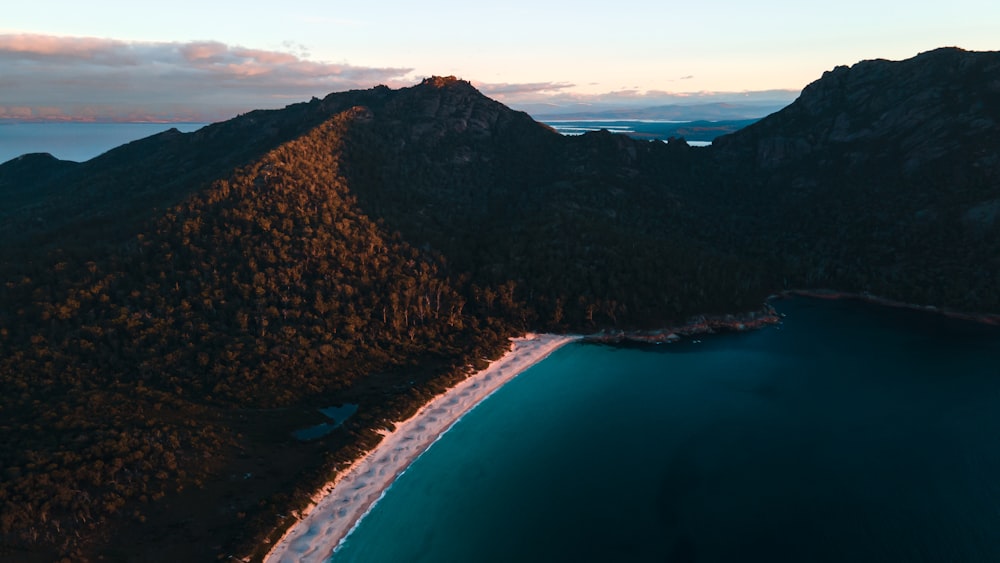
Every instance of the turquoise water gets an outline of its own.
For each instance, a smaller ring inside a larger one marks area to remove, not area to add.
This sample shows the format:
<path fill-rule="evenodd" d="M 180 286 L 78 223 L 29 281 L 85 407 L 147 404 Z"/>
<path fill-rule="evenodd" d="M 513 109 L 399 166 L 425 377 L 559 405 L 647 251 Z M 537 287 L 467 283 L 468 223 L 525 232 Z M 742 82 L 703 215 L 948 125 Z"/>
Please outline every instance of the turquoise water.
<path fill-rule="evenodd" d="M 509 383 L 465 417 L 402 475 L 332 559 L 336 562 L 680 561 L 1000 561 L 1000 330 L 924 314 L 842 301 L 795 299 L 775 303 L 788 316 L 782 326 L 661 346 L 630 347 L 572 344 Z"/>

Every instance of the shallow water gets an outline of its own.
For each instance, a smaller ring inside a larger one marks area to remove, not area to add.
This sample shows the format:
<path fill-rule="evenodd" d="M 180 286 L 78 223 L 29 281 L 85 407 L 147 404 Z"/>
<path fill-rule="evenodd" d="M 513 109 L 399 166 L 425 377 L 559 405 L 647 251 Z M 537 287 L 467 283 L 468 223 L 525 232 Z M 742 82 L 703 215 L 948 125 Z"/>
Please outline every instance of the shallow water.
<path fill-rule="evenodd" d="M 512 381 L 468 414 L 402 475 L 334 556 L 334 562 L 429 561 L 1000 561 L 1000 330 L 932 315 L 849 302 L 799 298 L 775 303 L 788 316 L 782 326 L 661 346 L 628 347 L 570 344 Z"/>

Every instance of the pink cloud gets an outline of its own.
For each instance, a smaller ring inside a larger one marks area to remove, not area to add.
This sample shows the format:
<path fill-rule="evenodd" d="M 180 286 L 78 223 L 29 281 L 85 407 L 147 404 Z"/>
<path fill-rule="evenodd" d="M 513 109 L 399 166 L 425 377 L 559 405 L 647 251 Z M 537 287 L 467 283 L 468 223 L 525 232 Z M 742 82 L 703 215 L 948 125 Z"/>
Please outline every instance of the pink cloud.
<path fill-rule="evenodd" d="M 129 42 L 111 39 L 53 36 L 33 34 L 0 34 L 0 76 L 5 86 L 0 118 L 18 118 L 12 108 L 31 108 L 33 119 L 48 116 L 52 112 L 38 113 L 41 107 L 57 108 L 66 116 L 108 116 L 155 115 L 159 121 L 180 112 L 188 119 L 193 115 L 209 120 L 228 117 L 248 110 L 278 106 L 276 101 L 303 100 L 337 91 L 383 84 L 398 86 L 411 84 L 410 68 L 363 67 L 307 60 L 296 54 L 234 46 L 214 41 L 185 42 Z"/>
<path fill-rule="evenodd" d="M 290 64 L 300 62 L 305 62 L 295 55 L 288 53 L 248 49 L 235 49 L 233 53 L 237 56 L 251 59 L 261 64 L 273 65 L 276 64 Z"/>
<path fill-rule="evenodd" d="M 185 60 L 191 62 L 218 62 L 228 51 L 228 47 L 222 43 L 214 42 L 200 42 L 196 43 L 182 44 L 177 47 L 178 51 Z"/>
<path fill-rule="evenodd" d="M 409 86 L 417 81 L 409 67 L 369 67 L 310 60 L 304 55 L 305 47 L 288 44 L 288 51 L 255 49 L 212 41 L 180 42 L 135 42 L 89 37 L 68 37 L 33 34 L 0 34 L 0 119 L 44 119 L 118 120 L 122 119 L 208 121 L 224 119 L 253 109 L 272 108 L 334 92 L 385 84 L 392 87 Z M 534 113 L 548 113 L 555 110 L 574 111 L 589 107 L 617 108 L 703 101 L 747 100 L 766 93 L 768 98 L 794 99 L 795 92 L 747 93 L 686 93 L 627 90 L 597 94 L 573 93 L 574 84 L 558 82 L 474 83 L 480 90 L 510 106 Z"/>
<path fill-rule="evenodd" d="M 481 83 L 475 83 L 476 87 L 485 94 L 498 97 L 517 94 L 527 94 L 550 93 L 559 91 L 574 87 L 574 84 L 566 83 L 543 82 L 541 83 L 499 83 L 495 84 Z"/>
<path fill-rule="evenodd" d="M 116 65 L 134 65 L 137 61 L 134 52 L 128 43 L 121 41 L 88 37 L 67 37 L 32 34 L 0 34 L 0 59 L 8 60 L 13 59 L 60 62 L 75 61 L 90 61 L 96 63 Z"/>
<path fill-rule="evenodd" d="M 24 106 L 0 106 L 0 118 L 13 119 L 29 119 L 35 117 L 32 108 Z"/>

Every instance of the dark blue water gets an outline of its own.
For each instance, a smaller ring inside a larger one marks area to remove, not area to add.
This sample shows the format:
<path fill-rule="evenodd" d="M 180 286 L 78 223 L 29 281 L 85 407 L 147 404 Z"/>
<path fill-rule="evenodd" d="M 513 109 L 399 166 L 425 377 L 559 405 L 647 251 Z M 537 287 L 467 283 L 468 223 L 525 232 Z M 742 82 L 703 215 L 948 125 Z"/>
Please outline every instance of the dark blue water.
<path fill-rule="evenodd" d="M 49 153 L 62 160 L 85 161 L 123 144 L 175 128 L 183 132 L 193 131 L 202 127 L 205 123 L 0 123 L 0 164 L 23 154 L 40 152 Z"/>
<path fill-rule="evenodd" d="M 426 561 L 430 562 L 589 561 L 1000 561 L 1000 330 L 918 313 L 851 302 L 796 299 L 775 303 L 787 316 L 782 327 L 655 347 L 625 348 L 579 344 L 567 346 L 513 381 L 467 415 L 403 475 L 335 555 L 334 562 Z"/>

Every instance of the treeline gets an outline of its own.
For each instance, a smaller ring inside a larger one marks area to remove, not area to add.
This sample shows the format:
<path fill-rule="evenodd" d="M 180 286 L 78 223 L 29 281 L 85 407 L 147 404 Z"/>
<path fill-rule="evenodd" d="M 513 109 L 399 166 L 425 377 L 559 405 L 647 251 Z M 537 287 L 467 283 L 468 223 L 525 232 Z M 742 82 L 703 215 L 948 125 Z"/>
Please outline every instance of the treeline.
<path fill-rule="evenodd" d="M 774 256 L 747 258 L 736 247 L 714 246 L 714 231 L 730 229 L 731 211 L 706 205 L 699 192 L 710 183 L 704 174 L 706 158 L 682 140 L 648 142 L 603 132 L 565 138 L 517 114 L 499 113 L 487 133 L 428 135 L 420 122 L 396 120 L 392 108 L 351 128 L 345 150 L 345 173 L 363 209 L 403 232 L 404 238 L 440 251 L 456 269 L 470 273 L 474 282 L 485 287 L 511 287 L 515 301 L 524 303 L 523 318 L 514 319 L 520 326 L 559 331 L 593 331 L 599 327 L 646 328 L 681 322 L 693 314 L 756 309 L 774 285 Z M 472 97 L 453 103 L 462 115 L 489 115 L 491 100 Z M 447 106 L 449 93 L 442 93 L 438 106 Z"/>
<path fill-rule="evenodd" d="M 724 210 L 730 220 L 705 231 L 713 247 L 730 247 L 749 260 L 772 256 L 779 279 L 776 288 L 831 288 L 853 292 L 865 292 L 908 303 L 932 305 L 974 312 L 1000 312 L 1000 200 L 995 171 L 982 163 L 998 150 L 1000 138 L 978 138 L 972 143 L 925 140 L 916 126 L 914 136 L 936 146 L 934 155 L 918 158 L 903 149 L 911 140 L 835 144 L 809 154 L 787 157 L 779 164 L 761 162 L 761 153 L 738 159 L 728 147 L 711 153 L 707 164 L 717 170 L 703 194 L 707 205 Z"/>

